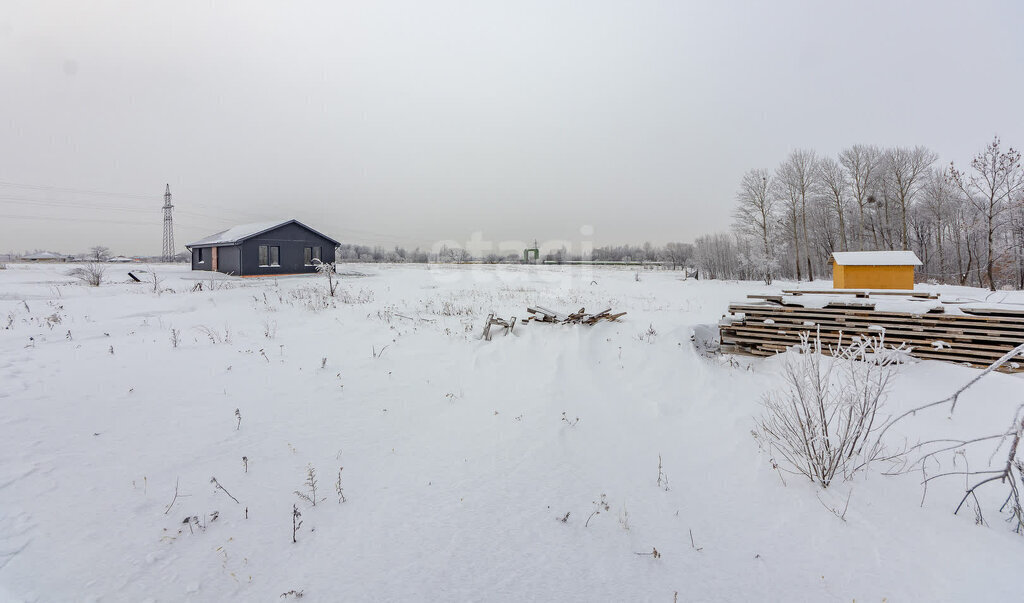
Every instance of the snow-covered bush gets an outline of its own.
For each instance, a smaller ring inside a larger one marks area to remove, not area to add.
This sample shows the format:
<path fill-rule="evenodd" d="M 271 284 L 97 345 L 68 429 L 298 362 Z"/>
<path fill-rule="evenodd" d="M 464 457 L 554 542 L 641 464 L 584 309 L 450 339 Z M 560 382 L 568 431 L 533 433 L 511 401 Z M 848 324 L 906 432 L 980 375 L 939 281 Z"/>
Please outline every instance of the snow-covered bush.
<path fill-rule="evenodd" d="M 147 265 L 147 271 L 149 276 L 148 281 L 152 286 L 152 291 L 158 295 L 160 295 L 163 291 L 161 287 L 163 280 L 151 266 Z"/>
<path fill-rule="evenodd" d="M 297 287 L 288 292 L 291 299 L 298 303 L 307 309 L 315 312 L 329 308 L 335 307 L 334 299 L 323 289 L 313 286 Z"/>
<path fill-rule="evenodd" d="M 318 259 L 314 259 L 317 271 L 325 278 L 327 285 L 327 290 L 330 296 L 334 297 L 338 286 L 340 282 L 336 280 L 336 267 L 335 263 L 326 263 Z"/>
<path fill-rule="evenodd" d="M 102 282 L 105 276 L 106 268 L 102 264 L 94 263 L 88 263 L 83 266 L 75 267 L 66 274 L 73 277 L 90 286 L 99 286 Z"/>
<path fill-rule="evenodd" d="M 804 334 L 799 345 L 785 356 L 783 368 L 786 386 L 765 396 L 763 400 L 764 411 L 754 435 L 774 453 L 778 453 L 789 470 L 803 475 L 826 488 L 838 476 L 846 480 L 879 456 L 880 444 L 877 435 L 882 423 L 879 413 L 898 358 L 898 350 L 885 348 L 883 338 L 858 338 L 845 345 L 841 339 L 836 346 L 827 348 L 832 358 L 823 356 L 820 338 Z"/>
<path fill-rule="evenodd" d="M 355 293 L 346 289 L 342 289 L 338 293 L 337 297 L 342 304 L 364 304 L 372 302 L 374 298 L 373 291 L 366 289 L 361 289 Z"/>

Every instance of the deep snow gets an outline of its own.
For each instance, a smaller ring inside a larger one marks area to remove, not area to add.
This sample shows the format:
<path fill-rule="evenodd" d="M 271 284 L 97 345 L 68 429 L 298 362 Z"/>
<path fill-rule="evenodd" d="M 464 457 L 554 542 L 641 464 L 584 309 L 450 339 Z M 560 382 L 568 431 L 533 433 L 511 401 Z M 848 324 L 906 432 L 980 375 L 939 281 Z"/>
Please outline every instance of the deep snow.
<path fill-rule="evenodd" d="M 987 526 L 975 526 L 973 513 L 952 514 L 963 483 L 933 481 L 923 505 L 920 473 L 886 477 L 884 465 L 823 491 L 796 475 L 780 476 L 751 436 L 763 392 L 780 385 L 779 359 L 703 358 L 689 341 L 694 326 L 718 322 L 729 301 L 794 285 L 683 280 L 678 273 L 583 267 L 345 266 L 341 296 L 321 308 L 323 283 L 315 276 L 212 283 L 180 266 L 155 265 L 167 291 L 157 296 L 151 285 L 126 283 L 129 266 L 110 266 L 112 283 L 89 289 L 64 275 L 69 266 L 10 265 L 0 275 L 0 340 L 0 599 L 14 601 L 127 600 L 177 601 L 278 600 L 287 591 L 303 591 L 305 601 L 365 600 L 624 601 L 762 600 L 783 601 L 1020 600 L 1024 539 L 1012 533 L 995 510 L 986 508 Z M 922 413 L 889 434 L 894 442 L 1003 430 L 1024 397 L 1023 377 L 993 374 L 964 395 L 952 419 L 946 408 Z M 901 366 L 886 406 L 891 414 L 946 396 L 978 371 L 934 361 Z M 522 318 L 533 303 L 561 310 L 627 310 L 622 322 L 591 327 L 529 324 L 487 343 L 478 338 L 488 312 Z M 310 462 L 317 469 L 322 500 L 314 507 L 299 498 Z M 291 505 L 297 504 L 304 522 L 292 544 Z M 333 486 L 340 466 L 346 502 L 339 505 Z M 669 487 L 657 486 L 659 453 Z M 845 522 L 825 507 L 842 508 L 850 496 Z M 238 500 L 237 504 L 210 482 L 212 476 Z M 968 458 L 980 467 L 992 450 Z M 194 515 L 206 529 L 182 523 Z M 165 514 L 178 481 L 179 497 Z M 192 293 L 197 277 L 207 286 Z"/>

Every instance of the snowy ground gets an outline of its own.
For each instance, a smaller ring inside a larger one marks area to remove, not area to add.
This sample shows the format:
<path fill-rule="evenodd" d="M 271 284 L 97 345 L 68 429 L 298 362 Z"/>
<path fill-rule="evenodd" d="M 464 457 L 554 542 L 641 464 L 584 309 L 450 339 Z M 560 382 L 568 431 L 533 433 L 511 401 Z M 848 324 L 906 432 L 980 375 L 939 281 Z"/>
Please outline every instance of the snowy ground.
<path fill-rule="evenodd" d="M 126 281 L 131 266 L 110 266 L 111 283 L 95 289 L 72 283 L 65 266 L 11 265 L 0 273 L 0 364 L 0 601 L 274 601 L 293 589 L 305 600 L 674 601 L 739 600 L 801 601 L 1020 600 L 1024 541 L 989 507 L 986 526 L 976 526 L 973 513 L 952 514 L 963 482 L 933 482 L 923 505 L 919 474 L 883 477 L 884 466 L 823 491 L 795 475 L 779 476 L 751 436 L 762 393 L 781 384 L 779 360 L 702 358 L 690 344 L 691 328 L 719 320 L 729 301 L 790 286 L 684 280 L 676 273 L 583 268 L 347 266 L 339 298 L 324 304 L 318 277 L 233 280 L 192 293 L 195 276 L 182 266 L 156 266 L 166 292 Z M 994 374 L 964 395 L 952 419 L 945 408 L 917 416 L 891 435 L 897 440 L 987 433 L 1004 429 L 1024 395 L 1024 377 Z M 887 403 L 890 414 L 943 397 L 978 371 L 933 361 L 902 365 Z M 628 311 L 621 323 L 589 327 L 531 324 L 488 342 L 477 339 L 487 313 L 522 317 L 533 303 L 561 310 Z M 316 507 L 299 498 L 309 463 L 317 468 L 320 498 Z M 292 504 L 298 504 L 303 523 L 292 544 Z M 339 504 L 334 485 L 340 466 L 346 503 Z M 669 489 L 657 485 L 659 454 Z M 850 497 L 845 522 L 826 507 L 842 508 Z M 990 449 L 970 462 L 987 463 Z M 213 476 L 238 502 L 210 482 Z"/>

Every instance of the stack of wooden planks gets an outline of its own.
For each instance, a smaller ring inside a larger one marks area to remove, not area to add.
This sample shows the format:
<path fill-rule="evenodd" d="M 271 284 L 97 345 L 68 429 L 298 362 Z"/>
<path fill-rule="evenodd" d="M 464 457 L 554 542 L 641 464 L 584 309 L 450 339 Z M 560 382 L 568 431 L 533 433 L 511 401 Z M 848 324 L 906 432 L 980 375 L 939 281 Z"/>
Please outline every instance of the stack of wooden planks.
<path fill-rule="evenodd" d="M 854 335 L 877 337 L 884 334 L 886 345 L 906 344 L 912 356 L 985 367 L 1024 342 L 1024 311 L 1004 308 L 947 308 L 943 303 L 933 302 L 919 312 L 903 311 L 880 311 L 860 299 L 833 298 L 821 308 L 802 305 L 787 291 L 785 296 L 749 296 L 747 303 L 730 303 L 728 315 L 719 324 L 722 351 L 766 356 L 781 352 L 798 343 L 802 333 L 820 334 L 823 346 L 838 343 L 841 334 L 846 341 Z M 1005 372 L 1024 372 L 1024 352 L 1002 367 Z M 855 297 L 870 299 L 870 295 L 889 294 L 878 292 L 857 292 Z M 800 292 L 804 294 L 833 294 L 838 292 Z"/>
<path fill-rule="evenodd" d="M 580 324 L 593 325 L 600 321 L 605 320 L 615 322 L 627 312 L 615 313 L 613 314 L 610 308 L 595 314 L 590 314 L 586 313 L 585 308 L 581 308 L 576 312 L 568 314 L 559 313 L 540 306 L 526 308 L 530 316 L 523 322 L 526 323 L 532 321 L 568 324 Z"/>

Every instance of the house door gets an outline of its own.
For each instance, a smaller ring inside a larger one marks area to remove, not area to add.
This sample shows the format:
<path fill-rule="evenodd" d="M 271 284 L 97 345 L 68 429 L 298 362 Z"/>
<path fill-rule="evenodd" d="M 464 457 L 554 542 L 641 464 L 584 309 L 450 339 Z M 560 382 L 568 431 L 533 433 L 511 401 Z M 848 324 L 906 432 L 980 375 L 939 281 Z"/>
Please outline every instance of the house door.
<path fill-rule="evenodd" d="M 218 247 L 212 247 L 211 256 L 211 265 L 212 271 L 218 271 Z"/>

